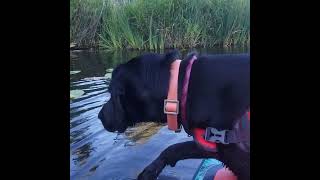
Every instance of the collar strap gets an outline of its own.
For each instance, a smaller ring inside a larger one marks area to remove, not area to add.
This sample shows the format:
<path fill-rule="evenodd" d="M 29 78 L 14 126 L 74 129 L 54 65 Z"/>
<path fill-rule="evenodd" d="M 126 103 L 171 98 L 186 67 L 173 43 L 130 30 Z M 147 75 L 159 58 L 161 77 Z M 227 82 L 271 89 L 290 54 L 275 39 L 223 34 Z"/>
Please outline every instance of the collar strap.
<path fill-rule="evenodd" d="M 186 113 L 186 106 L 188 90 L 189 82 L 192 66 L 195 60 L 197 60 L 197 58 L 194 54 L 191 59 L 190 59 L 186 68 L 185 76 L 184 77 L 182 89 L 181 102 L 181 115 L 182 123 L 183 125 L 185 130 L 189 133 L 189 127 L 187 122 Z"/>
<path fill-rule="evenodd" d="M 178 92 L 178 81 L 179 69 L 181 61 L 182 60 L 178 59 L 171 63 L 170 73 L 170 77 L 168 94 L 167 99 L 164 100 L 164 113 L 167 114 L 167 118 L 168 128 L 171 130 L 176 131 L 180 130 L 178 128 L 178 124 L 177 117 L 179 113 L 179 109 Z"/>
<path fill-rule="evenodd" d="M 167 99 L 164 100 L 164 113 L 167 114 L 167 119 L 168 127 L 169 129 L 177 132 L 179 130 L 177 117 L 179 113 L 179 104 L 180 106 L 178 99 L 178 83 L 179 69 L 181 61 L 180 59 L 176 59 L 171 65 L 170 74 L 169 89 Z M 188 125 L 186 121 L 186 102 L 187 98 L 190 75 L 193 63 L 197 58 L 195 55 L 190 60 L 186 68 L 186 72 L 184 78 L 182 90 L 181 105 L 181 113 L 182 123 L 185 128 L 188 128 Z"/>

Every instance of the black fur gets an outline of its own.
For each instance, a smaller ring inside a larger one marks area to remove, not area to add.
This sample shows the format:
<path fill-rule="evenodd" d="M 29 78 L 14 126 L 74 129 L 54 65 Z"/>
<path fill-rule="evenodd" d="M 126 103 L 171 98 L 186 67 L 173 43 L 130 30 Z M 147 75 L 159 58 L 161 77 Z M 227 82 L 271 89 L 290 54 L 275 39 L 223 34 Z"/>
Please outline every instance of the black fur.
<path fill-rule="evenodd" d="M 244 114 L 250 105 L 250 57 L 246 54 L 240 54 L 236 55 L 223 55 L 201 56 L 194 62 L 191 73 L 187 103 L 187 133 L 191 134 L 188 128 L 200 127 L 204 128 L 209 127 L 214 127 L 220 129 L 232 129 L 236 120 Z M 153 121 L 166 122 L 166 116 L 163 112 L 163 101 L 167 96 L 170 73 L 170 64 L 179 57 L 179 51 L 174 51 L 170 53 L 162 55 L 150 53 L 134 58 L 127 63 L 119 66 L 114 70 L 109 88 L 111 95 L 111 99 L 103 107 L 99 114 L 99 116 L 106 130 L 124 132 L 127 127 L 143 121 Z M 218 153 L 209 153 L 200 148 L 193 142 L 187 142 L 171 146 L 167 149 L 139 175 L 139 179 L 155 179 L 164 167 L 169 164 L 173 165 L 179 160 L 190 158 L 198 158 L 213 157 L 217 158 L 226 164 L 237 175 L 239 179 L 249 179 L 250 169 L 250 155 L 242 150 L 235 144 L 218 146 Z M 179 74 L 179 100 L 181 97 L 181 88 L 186 66 L 190 57 L 194 54 L 190 54 L 181 64 Z M 178 118 L 180 121 L 180 114 Z"/>

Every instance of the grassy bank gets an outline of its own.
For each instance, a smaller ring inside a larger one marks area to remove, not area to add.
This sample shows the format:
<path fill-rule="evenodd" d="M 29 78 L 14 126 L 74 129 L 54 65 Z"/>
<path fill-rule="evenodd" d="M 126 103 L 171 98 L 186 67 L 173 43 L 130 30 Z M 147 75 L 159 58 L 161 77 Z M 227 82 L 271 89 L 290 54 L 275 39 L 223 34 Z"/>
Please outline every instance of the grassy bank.
<path fill-rule="evenodd" d="M 70 23 L 71 27 L 70 34 L 70 41 L 76 43 L 81 47 L 88 47 L 97 46 L 101 48 L 113 50 L 120 49 L 151 49 L 203 47 L 211 47 L 219 45 L 227 46 L 238 45 L 248 45 L 250 42 L 250 0 L 105 0 L 71 0 Z"/>

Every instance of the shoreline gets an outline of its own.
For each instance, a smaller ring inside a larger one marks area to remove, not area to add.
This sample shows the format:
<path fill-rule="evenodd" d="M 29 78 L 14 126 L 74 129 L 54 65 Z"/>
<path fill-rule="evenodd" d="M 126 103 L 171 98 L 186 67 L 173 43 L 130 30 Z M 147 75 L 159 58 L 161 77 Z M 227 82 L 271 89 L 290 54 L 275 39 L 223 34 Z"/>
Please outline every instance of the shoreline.
<path fill-rule="evenodd" d="M 199 46 L 195 47 L 187 47 L 189 48 L 183 47 L 174 47 L 176 48 L 171 47 L 162 49 L 140 49 L 128 48 L 114 49 L 110 49 L 100 48 L 96 46 L 90 47 L 80 47 L 74 46 L 72 48 L 70 44 L 70 50 L 71 52 L 82 51 L 120 51 L 163 51 L 175 49 L 183 50 L 194 49 L 205 49 L 210 48 L 208 49 L 221 48 L 225 49 L 240 48 L 250 48 L 250 44 L 243 45 L 243 44 L 241 45 L 231 45 L 229 46 L 217 45 L 210 47 L 203 47 Z"/>

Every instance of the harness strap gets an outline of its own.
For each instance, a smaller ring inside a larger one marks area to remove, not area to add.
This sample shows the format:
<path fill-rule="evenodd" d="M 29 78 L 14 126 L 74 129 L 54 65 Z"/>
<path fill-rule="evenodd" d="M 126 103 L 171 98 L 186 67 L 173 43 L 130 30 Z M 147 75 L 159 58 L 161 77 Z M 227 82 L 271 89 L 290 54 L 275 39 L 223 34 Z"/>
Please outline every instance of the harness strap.
<path fill-rule="evenodd" d="M 194 140 L 202 147 L 208 151 L 216 152 L 217 151 L 216 147 L 217 147 L 216 143 L 228 144 L 233 143 L 250 142 L 250 131 L 249 133 L 250 126 L 249 122 L 250 118 L 250 109 L 241 119 L 238 125 L 240 127 L 230 130 L 222 130 L 220 131 L 212 127 L 209 127 L 205 129 L 199 128 L 194 128 L 193 130 L 194 136 Z"/>
<path fill-rule="evenodd" d="M 206 150 L 209 151 L 213 152 L 217 152 L 217 146 L 215 142 L 208 141 L 204 138 L 205 136 L 206 130 L 201 128 L 194 128 L 192 132 L 193 132 L 193 136 L 196 143 Z"/>
<path fill-rule="evenodd" d="M 250 140 L 250 135 L 249 131 L 250 127 L 249 120 L 249 116 L 250 112 L 248 111 L 246 114 L 241 117 L 240 122 L 238 121 L 235 126 L 232 130 L 224 130 L 220 131 L 212 127 L 206 128 L 206 133 L 205 138 L 208 142 L 209 141 L 226 144 L 232 143 L 249 142 Z"/>

